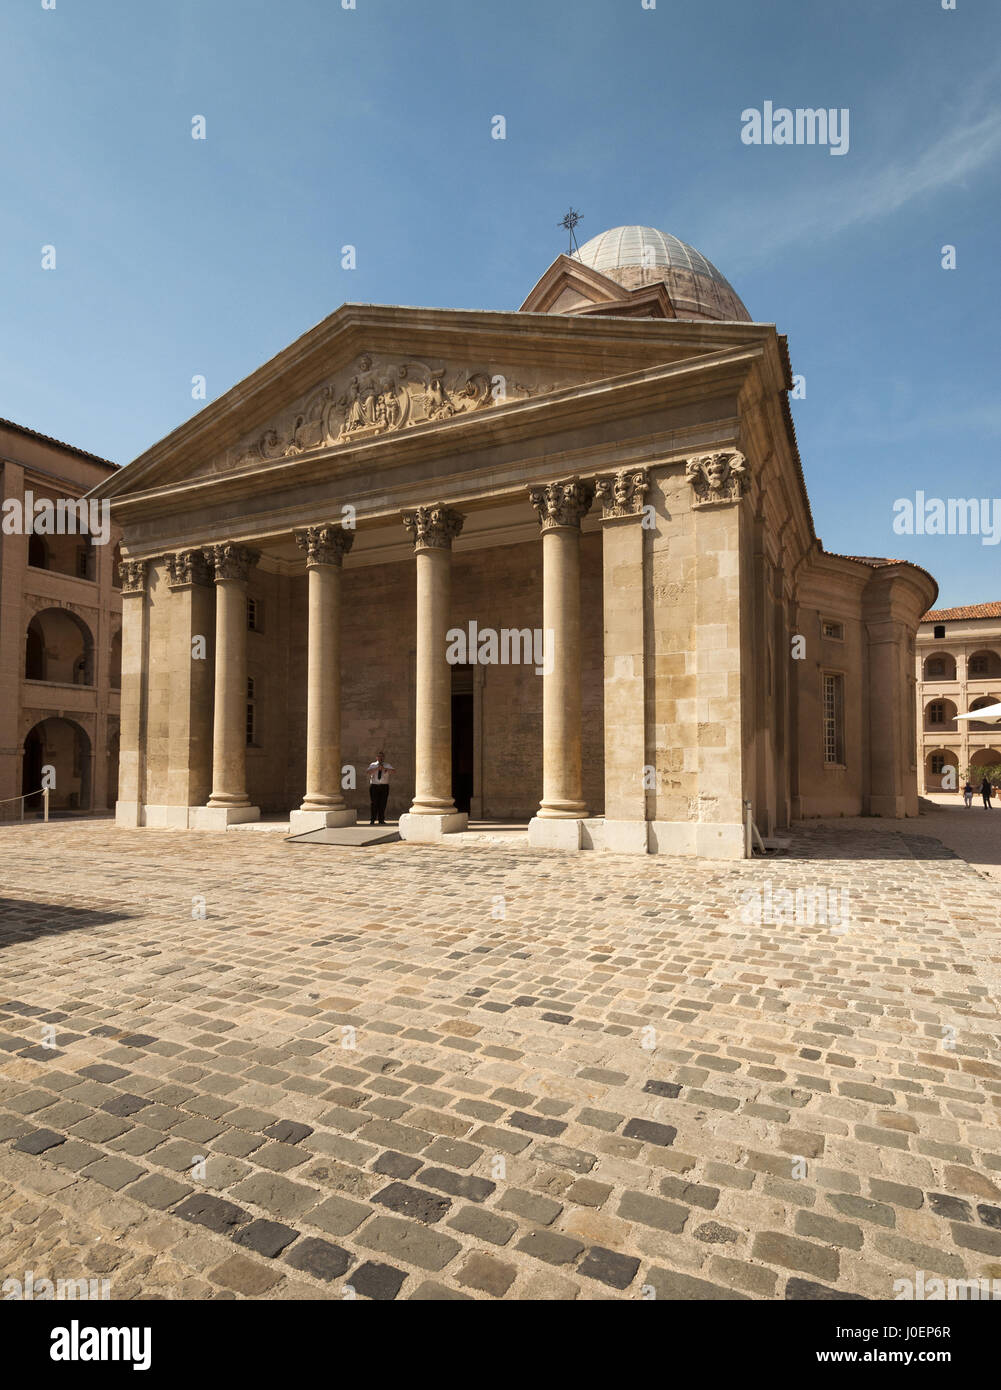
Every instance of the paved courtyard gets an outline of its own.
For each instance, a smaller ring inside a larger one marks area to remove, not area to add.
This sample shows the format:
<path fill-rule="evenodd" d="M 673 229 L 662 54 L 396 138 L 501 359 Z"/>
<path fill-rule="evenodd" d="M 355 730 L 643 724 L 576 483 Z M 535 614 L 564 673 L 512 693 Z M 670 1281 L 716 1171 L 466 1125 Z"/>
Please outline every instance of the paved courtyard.
<path fill-rule="evenodd" d="M 533 851 L 499 837 L 438 848 L 399 843 L 367 850 L 288 846 L 277 832 L 219 835 L 116 830 L 108 821 L 0 828 L 0 1278 L 107 1279 L 111 1298 L 734 1299 L 891 1298 L 895 1279 L 1001 1277 L 1001 916 L 997 880 L 947 849 L 932 829 L 963 810 L 951 807 L 912 822 L 813 825 L 793 832 L 787 857 L 738 864 Z"/>

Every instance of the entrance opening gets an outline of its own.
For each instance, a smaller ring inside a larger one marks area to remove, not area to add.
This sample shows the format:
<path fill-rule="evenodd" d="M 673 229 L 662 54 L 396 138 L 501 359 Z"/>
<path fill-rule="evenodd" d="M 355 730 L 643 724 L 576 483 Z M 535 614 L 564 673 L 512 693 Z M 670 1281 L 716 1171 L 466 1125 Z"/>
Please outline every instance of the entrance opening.
<path fill-rule="evenodd" d="M 456 665 L 451 668 L 452 691 L 451 700 L 451 713 L 452 733 L 451 737 L 452 795 L 457 811 L 469 813 L 474 790 L 473 779 L 474 757 L 474 716 L 473 667 L 469 665 Z"/>

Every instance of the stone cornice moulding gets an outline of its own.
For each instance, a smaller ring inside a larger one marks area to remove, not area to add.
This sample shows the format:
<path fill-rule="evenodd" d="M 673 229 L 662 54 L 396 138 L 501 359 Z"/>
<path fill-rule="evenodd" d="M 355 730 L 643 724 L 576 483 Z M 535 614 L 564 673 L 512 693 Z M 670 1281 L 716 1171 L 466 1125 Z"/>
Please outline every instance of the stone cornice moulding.
<path fill-rule="evenodd" d="M 484 357 L 515 349 L 527 364 L 535 351 L 537 366 L 581 368 L 581 358 L 599 360 L 616 342 L 632 352 L 655 349 L 658 344 L 688 352 L 719 352 L 721 345 L 773 344 L 776 362 L 780 364 L 774 324 L 614 318 L 580 320 L 573 317 L 491 311 L 414 309 L 395 306 L 345 304 L 235 385 L 132 462 L 92 489 L 93 495 L 114 497 L 122 492 L 124 474 L 132 473 L 125 486 L 171 459 L 180 459 L 193 452 L 204 458 L 236 442 L 237 432 L 195 451 L 193 442 L 223 433 L 234 418 L 241 422 L 240 435 L 267 420 L 330 373 L 334 349 L 340 350 L 342 363 L 367 350 L 397 353 L 405 341 L 406 351 L 438 357 L 449 352 Z"/>
<path fill-rule="evenodd" d="M 180 499 L 211 490 L 221 499 L 236 501 L 259 493 L 265 477 L 283 487 L 282 479 L 297 476 L 302 481 L 329 481 L 331 464 L 343 465 L 343 473 L 349 476 L 353 465 L 365 474 L 403 466 L 425 455 L 439 454 L 447 430 L 450 455 L 495 447 L 498 436 L 512 444 L 541 430 L 550 436 L 562 426 L 575 432 L 591 423 L 606 425 L 618 419 L 642 415 L 644 405 L 657 412 L 731 394 L 736 398 L 740 384 L 761 353 L 760 347 L 734 349 L 565 388 L 553 394 L 500 404 L 492 409 L 414 428 L 358 444 L 318 450 L 242 469 L 198 476 L 134 494 L 112 497 L 113 517 L 122 526 L 130 516 L 159 503 L 164 510 L 175 510 Z M 713 382 L 707 393 L 707 379 Z"/>

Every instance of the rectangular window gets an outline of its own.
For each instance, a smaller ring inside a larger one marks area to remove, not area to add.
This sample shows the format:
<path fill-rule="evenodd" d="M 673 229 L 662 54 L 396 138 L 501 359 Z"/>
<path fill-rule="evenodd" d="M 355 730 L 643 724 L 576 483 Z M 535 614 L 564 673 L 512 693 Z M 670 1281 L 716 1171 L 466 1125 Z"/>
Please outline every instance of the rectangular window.
<path fill-rule="evenodd" d="M 263 629 L 263 607 L 262 602 L 258 599 L 248 597 L 247 604 L 247 620 L 248 630 L 260 633 Z"/>
<path fill-rule="evenodd" d="M 255 744 L 256 730 L 255 705 L 255 683 L 253 678 L 248 678 L 247 683 L 246 728 L 246 746 L 251 746 Z"/>
<path fill-rule="evenodd" d="M 942 774 L 945 764 L 945 759 L 943 754 L 933 754 L 931 757 L 931 773 L 936 776 Z"/>
<path fill-rule="evenodd" d="M 825 673 L 823 677 L 823 726 L 825 763 L 830 764 L 843 765 L 845 760 L 844 755 L 844 677 L 839 674 Z"/>
<path fill-rule="evenodd" d="M 822 637 L 828 640 L 844 641 L 844 625 L 840 622 L 825 619 L 822 623 Z"/>
<path fill-rule="evenodd" d="M 972 676 L 988 676 L 988 663 L 986 655 L 977 655 L 970 658 L 969 663 L 969 674 Z"/>
<path fill-rule="evenodd" d="M 938 701 L 933 701 L 929 707 L 929 722 L 933 724 L 945 724 L 945 707 L 944 702 Z"/>

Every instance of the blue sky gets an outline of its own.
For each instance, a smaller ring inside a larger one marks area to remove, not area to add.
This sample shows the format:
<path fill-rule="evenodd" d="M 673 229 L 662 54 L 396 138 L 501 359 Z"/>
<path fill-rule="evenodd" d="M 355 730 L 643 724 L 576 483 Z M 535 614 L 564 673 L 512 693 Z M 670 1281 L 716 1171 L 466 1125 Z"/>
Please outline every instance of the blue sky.
<path fill-rule="evenodd" d="M 756 317 L 788 333 L 794 370 L 806 377 L 806 398 L 792 404 L 818 532 L 830 550 L 911 558 L 936 574 L 948 605 L 1001 598 L 1001 549 L 971 537 L 894 536 L 892 502 L 921 488 L 930 496 L 1001 497 L 999 157 L 1001 153 L 1001 7 L 993 0 L 848 0 L 826 5 L 795 0 L 659 0 L 652 11 L 636 0 L 362 0 L 346 11 L 338 0 L 158 0 L 55 0 L 8 0 L 0 24 L 0 105 L 5 133 L 0 160 L 0 415 L 125 463 L 194 412 L 190 378 L 202 372 L 213 398 L 345 301 L 513 310 L 565 243 L 557 221 L 570 204 L 582 211 L 581 239 L 621 223 L 649 223 L 692 243 L 720 267 Z M 821 146 L 747 146 L 740 141 L 742 110 L 775 106 L 849 108 L 850 150 L 840 158 Z M 357 270 L 340 269 L 343 244 L 357 246 Z M 489 138 L 493 115 L 506 116 L 507 140 Z M 191 140 L 192 116 L 206 117 L 207 139 Z M 56 246 L 56 269 L 41 270 L 42 246 Z M 941 268 L 943 245 L 956 246 L 957 269 Z"/>

